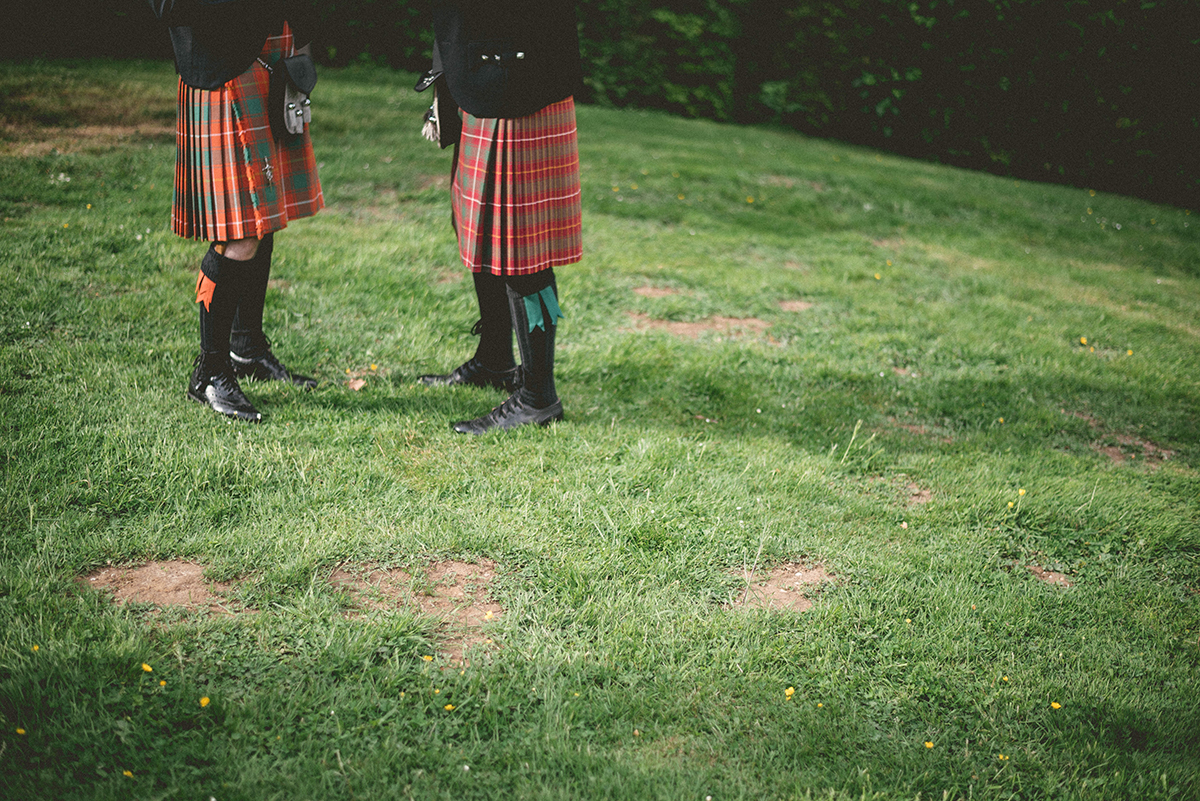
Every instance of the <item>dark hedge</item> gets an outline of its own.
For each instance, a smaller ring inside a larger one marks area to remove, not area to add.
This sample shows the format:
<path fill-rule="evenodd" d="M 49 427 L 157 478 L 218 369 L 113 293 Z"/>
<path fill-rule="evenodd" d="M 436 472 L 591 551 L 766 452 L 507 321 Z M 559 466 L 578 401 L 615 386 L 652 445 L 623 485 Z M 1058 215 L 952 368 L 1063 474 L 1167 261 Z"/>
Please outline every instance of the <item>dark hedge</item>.
<path fill-rule="evenodd" d="M 821 0 L 781 3 L 776 0 L 582 0 L 577 3 L 587 79 L 581 101 L 661 109 L 680 114 L 743 123 L 777 122 L 805 133 L 1016 177 L 1065 182 L 1194 208 L 1200 188 L 1200 6 L 1193 0 L 1172 3 L 1129 0 Z M 170 53 L 141 0 L 111 0 L 95 4 L 50 0 L 14 10 L 4 26 L 2 55 L 9 58 L 93 56 L 162 58 Z M 427 0 L 311 1 L 323 19 L 317 50 L 323 63 L 339 65 L 361 60 L 417 71 L 425 67 L 429 42 Z"/>

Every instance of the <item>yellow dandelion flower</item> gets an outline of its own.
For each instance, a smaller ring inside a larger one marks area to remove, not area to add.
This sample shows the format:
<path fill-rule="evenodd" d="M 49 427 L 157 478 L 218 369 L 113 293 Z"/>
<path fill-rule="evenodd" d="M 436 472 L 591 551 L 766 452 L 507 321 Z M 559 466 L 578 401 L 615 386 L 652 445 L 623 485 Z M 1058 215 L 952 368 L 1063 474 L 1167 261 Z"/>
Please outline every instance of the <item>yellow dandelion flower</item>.
<path fill-rule="evenodd" d="M 1014 503 L 1010 501 L 1007 505 L 1009 509 L 1014 507 Z"/>
<path fill-rule="evenodd" d="M 38 652 L 39 650 L 39 646 L 37 645 L 33 645 L 32 647 L 32 651 L 34 652 Z"/>
<path fill-rule="evenodd" d="M 819 708 L 823 708 L 823 703 L 818 702 L 817 707 Z"/>
<path fill-rule="evenodd" d="M 64 223 L 63 226 L 64 229 L 69 228 L 69 223 Z"/>
<path fill-rule="evenodd" d="M 1088 344 L 1087 343 L 1087 339 L 1086 336 L 1081 336 L 1080 339 L 1080 343 L 1084 345 Z"/>
<path fill-rule="evenodd" d="M 999 423 L 1004 424 L 1005 420 L 1003 417 L 1000 417 L 999 419 Z"/>
<path fill-rule="evenodd" d="M 1006 761 L 1010 758 L 1009 757 L 1001 753 L 1002 754 L 998 754 L 998 759 L 1001 761 Z"/>
<path fill-rule="evenodd" d="M 1096 193 L 1095 194 L 1095 190 L 1089 190 L 1089 196 L 1094 197 Z"/>
<path fill-rule="evenodd" d="M 23 728 L 17 727 L 15 730 L 17 735 L 25 735 L 27 731 Z"/>
<path fill-rule="evenodd" d="M 1026 490 L 1024 488 L 1020 488 L 1018 491 L 1018 495 L 1020 496 L 1024 496 L 1026 494 Z"/>
<path fill-rule="evenodd" d="M 376 371 L 378 368 L 377 364 L 372 363 L 369 368 L 373 371 Z"/>
<path fill-rule="evenodd" d="M 443 708 L 447 711 L 453 711 L 456 707 L 452 704 L 446 704 Z"/>
<path fill-rule="evenodd" d="M 164 680 L 160 680 L 159 685 L 161 687 L 165 687 L 166 683 L 166 681 Z"/>
<path fill-rule="evenodd" d="M 440 694 L 440 689 L 434 689 L 434 694 Z"/>
<path fill-rule="evenodd" d="M 912 622 L 910 618 L 906 618 L 905 621 L 906 624 L 911 624 L 911 622 Z"/>
<path fill-rule="evenodd" d="M 1061 708 L 1061 704 L 1058 702 L 1052 702 L 1050 706 L 1054 709 L 1056 710 Z"/>
<path fill-rule="evenodd" d="M 639 184 L 634 183 L 630 185 L 630 189 L 632 190 L 636 190 L 639 188 Z"/>
<path fill-rule="evenodd" d="M 678 194 L 677 197 L 677 199 L 681 201 L 685 199 L 685 195 L 683 194 Z"/>
<path fill-rule="evenodd" d="M 795 692 L 794 687 L 789 687 L 785 689 L 785 698 L 789 700 L 791 699 Z"/>
<path fill-rule="evenodd" d="M 893 263 L 892 260 L 888 259 L 890 260 L 886 260 L 886 265 L 890 267 Z"/>
<path fill-rule="evenodd" d="M 873 277 L 877 280 L 881 280 L 881 274 L 879 273 L 875 273 Z"/>
<path fill-rule="evenodd" d="M 934 745 L 932 741 L 926 741 L 924 744 L 927 749 L 931 749 L 935 746 Z"/>
<path fill-rule="evenodd" d="M 1130 355 L 1130 357 L 1133 353 L 1132 349 L 1128 349 L 1130 350 L 1127 350 L 1127 355 Z"/>
<path fill-rule="evenodd" d="M 142 670 L 145 672 L 152 672 L 153 668 L 149 665 L 143 662 L 142 666 Z"/>
<path fill-rule="evenodd" d="M 613 192 L 619 192 L 620 190 L 619 186 L 613 186 L 612 189 Z"/>
<path fill-rule="evenodd" d="M 1002 681 L 1007 682 L 1009 681 L 1009 677 L 1005 675 L 1006 676 L 1002 676 Z"/>
<path fill-rule="evenodd" d="M 492 611 L 488 611 L 485 615 L 485 620 L 490 620 L 494 618 L 494 614 Z"/>
<path fill-rule="evenodd" d="M 746 203 L 750 204 L 754 203 L 754 197 L 750 196 L 749 195 L 746 199 Z"/>
<path fill-rule="evenodd" d="M 430 662 L 433 660 L 433 656 L 431 655 L 425 655 L 421 658 L 426 662 Z"/>
<path fill-rule="evenodd" d="M 92 207 L 92 204 L 88 203 L 86 207 L 89 211 Z"/>
<path fill-rule="evenodd" d="M 210 704 L 210 698 L 206 696 L 199 699 L 199 703 L 202 709 L 206 707 Z"/>
<path fill-rule="evenodd" d="M 133 777 L 133 773 L 129 770 L 123 770 L 122 773 L 125 777 L 131 778 Z"/>
<path fill-rule="evenodd" d="M 1095 352 L 1095 350 L 1094 346 L 1089 348 L 1089 351 L 1093 353 Z"/>

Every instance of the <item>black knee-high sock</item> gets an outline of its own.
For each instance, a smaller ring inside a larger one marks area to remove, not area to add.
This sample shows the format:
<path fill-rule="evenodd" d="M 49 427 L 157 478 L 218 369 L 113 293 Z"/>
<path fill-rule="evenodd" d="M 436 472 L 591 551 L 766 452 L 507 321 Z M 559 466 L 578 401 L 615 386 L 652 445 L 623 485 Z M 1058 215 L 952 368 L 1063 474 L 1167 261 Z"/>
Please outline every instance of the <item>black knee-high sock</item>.
<path fill-rule="evenodd" d="M 207 357 L 214 357 L 227 361 L 232 324 L 240 293 L 240 274 L 243 263 L 225 257 L 217 253 L 214 246 L 210 246 L 202 261 L 197 283 L 197 299 L 200 309 L 200 345 Z"/>
<path fill-rule="evenodd" d="M 504 278 L 487 272 L 472 273 L 478 302 L 480 317 L 476 332 L 480 338 L 474 358 L 485 367 L 496 372 L 512 369 L 515 365 L 512 343 L 512 323 Z"/>
<path fill-rule="evenodd" d="M 553 374 L 554 366 L 555 338 L 558 317 L 557 292 L 553 271 L 549 269 L 533 275 L 508 280 L 507 292 L 510 310 L 521 356 L 523 385 L 519 391 L 523 401 L 535 408 L 546 408 L 558 400 Z"/>
<path fill-rule="evenodd" d="M 242 263 L 242 283 L 236 311 L 233 316 L 231 336 L 231 350 L 243 359 L 260 358 L 269 348 L 263 329 L 263 319 L 265 300 L 269 279 L 273 249 L 273 233 L 268 233 L 261 239 L 254 258 Z"/>

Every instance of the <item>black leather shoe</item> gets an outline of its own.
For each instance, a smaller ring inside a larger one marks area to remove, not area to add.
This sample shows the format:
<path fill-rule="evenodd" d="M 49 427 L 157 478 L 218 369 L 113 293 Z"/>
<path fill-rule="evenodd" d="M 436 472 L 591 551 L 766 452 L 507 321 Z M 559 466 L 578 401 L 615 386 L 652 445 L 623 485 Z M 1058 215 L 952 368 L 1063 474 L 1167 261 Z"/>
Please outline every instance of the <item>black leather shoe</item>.
<path fill-rule="evenodd" d="M 203 353 L 195 360 L 194 370 L 188 385 L 187 396 L 196 401 L 207 405 L 217 412 L 233 418 L 250 422 L 261 422 L 261 415 L 253 406 L 243 393 L 228 362 L 222 361 L 214 365 L 212 357 L 206 359 Z"/>
<path fill-rule="evenodd" d="M 557 400 L 546 408 L 536 408 L 529 405 L 520 397 L 521 393 L 516 391 L 504 403 L 496 407 L 488 414 L 478 418 L 453 424 L 453 429 L 459 433 L 479 435 L 493 429 L 509 429 L 530 424 L 544 426 L 563 419 L 563 409 L 561 401 Z"/>
<path fill-rule="evenodd" d="M 230 357 L 235 377 L 257 381 L 268 381 L 273 380 L 287 382 L 306 390 L 314 389 L 318 384 L 317 380 L 311 377 L 292 372 L 282 364 L 268 347 L 262 355 L 256 358 L 244 358 L 230 351 Z"/>
<path fill-rule="evenodd" d="M 442 386 L 471 385 L 485 388 L 490 387 L 514 393 L 520 386 L 520 367 L 516 366 L 506 370 L 496 371 L 486 367 L 473 357 L 448 374 L 440 375 L 433 374 L 418 376 L 418 382 L 427 386 Z"/>

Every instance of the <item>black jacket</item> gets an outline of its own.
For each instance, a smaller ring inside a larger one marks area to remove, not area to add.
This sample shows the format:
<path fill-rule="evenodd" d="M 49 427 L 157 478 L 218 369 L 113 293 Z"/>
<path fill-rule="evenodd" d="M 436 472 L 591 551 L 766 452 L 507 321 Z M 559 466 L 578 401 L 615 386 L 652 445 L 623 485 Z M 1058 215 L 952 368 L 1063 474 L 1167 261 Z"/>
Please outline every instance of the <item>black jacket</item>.
<path fill-rule="evenodd" d="M 149 0 L 150 7 L 157 17 L 167 23 L 174 52 L 176 69 L 185 84 L 200 89 L 216 89 L 246 71 L 260 54 L 266 38 L 279 32 L 285 19 L 290 23 L 297 46 L 308 43 L 311 29 L 300 4 L 279 0 Z"/>
<path fill-rule="evenodd" d="M 434 0 L 433 21 L 436 47 L 449 91 L 459 106 L 473 116 L 514 118 L 528 115 L 576 93 L 582 81 L 576 15 L 572 0 Z"/>

